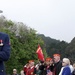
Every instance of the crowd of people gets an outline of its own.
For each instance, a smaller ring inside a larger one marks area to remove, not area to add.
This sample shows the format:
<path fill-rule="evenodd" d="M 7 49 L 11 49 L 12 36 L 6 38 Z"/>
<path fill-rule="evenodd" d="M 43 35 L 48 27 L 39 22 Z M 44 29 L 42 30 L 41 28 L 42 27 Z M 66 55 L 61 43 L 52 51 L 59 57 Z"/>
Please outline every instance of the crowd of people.
<path fill-rule="evenodd" d="M 29 60 L 29 61 L 24 67 L 23 71 L 24 75 L 75 75 L 75 63 L 71 64 L 71 62 L 69 58 L 63 58 L 61 61 L 60 56 L 60 54 L 55 54 L 54 53 L 53 58 L 52 58 L 49 57 L 45 59 L 45 61 L 39 61 L 36 65 L 34 61 L 35 60 Z"/>

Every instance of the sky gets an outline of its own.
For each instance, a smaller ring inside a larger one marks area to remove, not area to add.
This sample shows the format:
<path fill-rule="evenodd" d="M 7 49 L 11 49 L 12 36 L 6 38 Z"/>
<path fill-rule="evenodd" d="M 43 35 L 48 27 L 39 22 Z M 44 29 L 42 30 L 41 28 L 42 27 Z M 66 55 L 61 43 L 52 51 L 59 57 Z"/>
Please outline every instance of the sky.
<path fill-rule="evenodd" d="M 0 10 L 4 11 L 2 12 L 4 13 L 0 13 L 0 15 L 4 15 L 7 19 L 9 19 L 13 21 L 20 22 L 22 22 L 28 26 L 38 31 L 37 32 L 37 33 L 44 34 L 46 36 L 48 36 L 54 39 L 60 40 L 61 41 L 63 40 L 67 42 L 71 42 L 71 41 L 75 36 L 75 0 L 0 0 Z"/>

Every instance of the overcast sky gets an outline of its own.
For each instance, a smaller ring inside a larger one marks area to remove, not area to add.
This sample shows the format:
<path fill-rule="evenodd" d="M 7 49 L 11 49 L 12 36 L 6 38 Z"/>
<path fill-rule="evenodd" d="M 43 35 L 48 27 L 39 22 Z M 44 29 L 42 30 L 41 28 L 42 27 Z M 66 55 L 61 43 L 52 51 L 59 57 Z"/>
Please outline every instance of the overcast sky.
<path fill-rule="evenodd" d="M 55 39 L 63 41 L 61 40 L 63 40 L 67 42 L 70 42 L 75 36 L 75 0 L 0 0 L 0 10 L 3 10 L 2 16 L 3 14 L 7 19 L 11 19 L 13 21 L 26 23 L 25 24 L 28 26 L 35 29 L 35 31 L 36 29 L 38 33 L 43 34 L 46 36 L 48 36 Z M 0 14 L 1 16 L 1 12 Z"/>

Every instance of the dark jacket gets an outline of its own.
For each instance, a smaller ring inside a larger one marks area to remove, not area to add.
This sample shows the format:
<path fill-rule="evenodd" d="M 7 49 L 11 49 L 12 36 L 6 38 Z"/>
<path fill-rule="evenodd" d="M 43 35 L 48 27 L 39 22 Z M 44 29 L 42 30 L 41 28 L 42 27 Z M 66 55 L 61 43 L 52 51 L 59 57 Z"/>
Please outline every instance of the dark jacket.
<path fill-rule="evenodd" d="M 9 59 L 10 55 L 10 49 L 9 36 L 7 34 L 3 33 L 0 32 L 0 75 L 7 75 L 5 74 L 4 61 L 7 61 Z"/>
<path fill-rule="evenodd" d="M 54 64 L 53 72 L 55 72 L 55 75 L 59 75 L 59 73 L 62 67 L 62 62 L 60 61 Z"/>

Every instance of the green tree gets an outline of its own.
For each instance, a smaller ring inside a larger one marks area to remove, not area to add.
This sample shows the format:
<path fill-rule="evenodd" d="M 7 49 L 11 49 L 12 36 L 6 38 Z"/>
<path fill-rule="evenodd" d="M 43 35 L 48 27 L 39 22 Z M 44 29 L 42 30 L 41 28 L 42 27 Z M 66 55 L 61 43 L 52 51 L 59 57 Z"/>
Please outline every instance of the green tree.
<path fill-rule="evenodd" d="M 5 61 L 6 68 L 6 72 L 10 74 L 12 73 L 12 69 L 15 68 L 19 71 L 18 72 L 22 69 L 23 69 L 23 66 L 31 59 L 35 60 L 35 63 L 37 61 L 37 57 L 36 52 L 38 44 L 39 43 L 42 47 L 44 44 L 43 40 L 39 37 L 37 35 L 35 30 L 31 28 L 26 26 L 26 25 L 21 22 L 16 23 L 18 22 L 12 22 L 11 20 L 7 20 L 3 18 L 1 18 L 0 22 L 1 26 L 0 31 L 3 32 L 7 33 L 10 37 L 11 47 L 11 54 L 10 58 L 6 63 Z M 43 47 L 44 51 L 44 55 L 46 55 L 45 50 Z"/>

